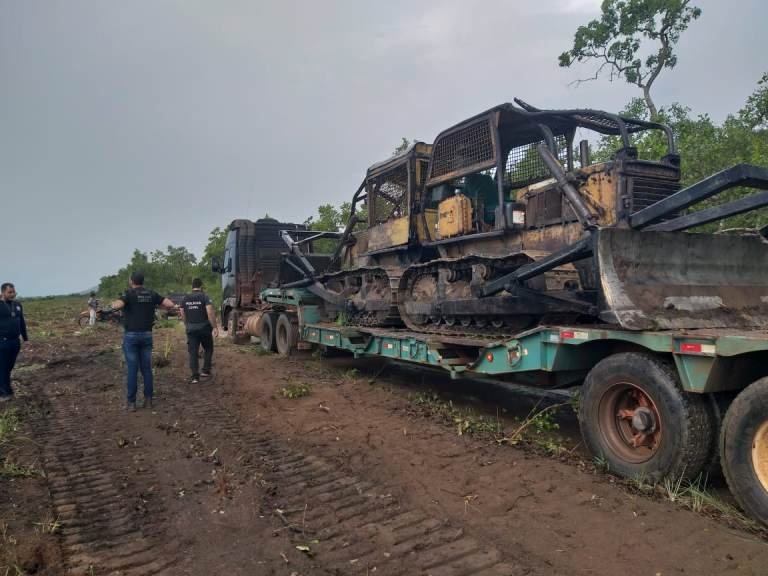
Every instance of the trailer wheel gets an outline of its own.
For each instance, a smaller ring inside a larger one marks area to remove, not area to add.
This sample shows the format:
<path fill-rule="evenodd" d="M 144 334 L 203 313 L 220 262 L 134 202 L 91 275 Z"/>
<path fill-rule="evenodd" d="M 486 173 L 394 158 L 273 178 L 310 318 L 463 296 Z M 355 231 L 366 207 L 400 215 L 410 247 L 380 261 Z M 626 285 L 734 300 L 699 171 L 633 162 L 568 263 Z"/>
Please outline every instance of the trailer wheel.
<path fill-rule="evenodd" d="M 298 327 L 289 315 L 281 313 L 277 320 L 276 331 L 276 343 L 278 353 L 283 356 L 288 356 L 296 349 L 298 341 Z"/>
<path fill-rule="evenodd" d="M 268 352 L 275 352 L 277 348 L 275 336 L 275 315 L 270 313 L 264 313 L 261 319 L 260 334 L 260 344 L 262 349 Z"/>
<path fill-rule="evenodd" d="M 638 477 L 650 481 L 658 481 L 667 476 L 695 478 L 707 462 L 713 442 L 714 432 L 711 411 L 703 397 L 681 391 L 674 367 L 664 360 L 652 355 L 635 352 L 614 354 L 598 363 L 589 373 L 583 385 L 579 413 L 580 428 L 587 448 L 593 455 L 604 460 L 610 471 L 626 477 Z"/>
<path fill-rule="evenodd" d="M 710 454 L 703 469 L 703 473 L 710 479 L 723 477 L 720 452 L 720 440 L 722 425 L 728 408 L 736 395 L 731 391 L 722 392 L 707 394 L 713 426 L 713 443 L 710 449 Z"/>
<path fill-rule="evenodd" d="M 739 394 L 733 402 L 726 413 L 721 432 L 720 445 L 723 471 L 731 491 L 739 503 L 746 512 L 764 524 L 768 524 L 768 377 L 754 382 Z"/>

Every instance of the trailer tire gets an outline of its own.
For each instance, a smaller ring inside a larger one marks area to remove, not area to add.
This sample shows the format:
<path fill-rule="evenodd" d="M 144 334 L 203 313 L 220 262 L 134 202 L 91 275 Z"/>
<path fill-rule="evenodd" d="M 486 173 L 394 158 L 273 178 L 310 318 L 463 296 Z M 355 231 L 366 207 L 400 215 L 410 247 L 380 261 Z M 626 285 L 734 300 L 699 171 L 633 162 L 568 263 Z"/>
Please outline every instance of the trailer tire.
<path fill-rule="evenodd" d="M 710 454 L 703 469 L 703 473 L 708 480 L 723 478 L 723 473 L 721 464 L 720 447 L 720 441 L 722 425 L 728 408 L 735 397 L 735 393 L 731 391 L 722 392 L 707 394 L 711 416 L 713 424 L 713 444 L 710 450 Z"/>
<path fill-rule="evenodd" d="M 277 352 L 282 356 L 290 356 L 297 347 L 298 341 L 298 327 L 295 319 L 285 313 L 281 313 L 277 321 L 276 330 L 275 328 Z"/>
<path fill-rule="evenodd" d="M 720 447 L 722 458 L 722 468 L 729 487 L 738 502 L 747 513 L 764 524 L 768 524 L 768 376 L 751 384 L 738 395 L 726 412 L 720 436 Z"/>
<path fill-rule="evenodd" d="M 666 477 L 696 478 L 710 457 L 715 434 L 711 409 L 703 397 L 682 391 L 675 368 L 670 362 L 650 354 L 634 352 L 612 354 L 594 366 L 587 376 L 582 389 L 579 412 L 579 424 L 586 447 L 596 458 L 600 458 L 610 471 L 625 477 L 657 482 Z"/>
<path fill-rule="evenodd" d="M 260 336 L 260 345 L 263 350 L 267 352 L 275 352 L 277 349 L 275 335 L 275 315 L 271 313 L 264 313 L 261 319 L 259 332 Z"/>

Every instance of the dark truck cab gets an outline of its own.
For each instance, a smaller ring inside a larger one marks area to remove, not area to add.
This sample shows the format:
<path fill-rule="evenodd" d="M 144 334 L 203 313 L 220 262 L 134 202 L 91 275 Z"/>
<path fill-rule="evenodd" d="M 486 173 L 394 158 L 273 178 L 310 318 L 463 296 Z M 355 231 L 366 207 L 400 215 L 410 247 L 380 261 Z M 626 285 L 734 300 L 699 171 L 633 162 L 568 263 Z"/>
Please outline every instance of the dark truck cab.
<path fill-rule="evenodd" d="M 303 278 L 296 267 L 287 262 L 285 257 L 288 247 L 280 232 L 296 233 L 300 234 L 308 231 L 305 224 L 284 223 L 272 218 L 265 217 L 255 221 L 237 218 L 229 225 L 223 258 L 213 257 L 212 272 L 221 274 L 222 289 L 221 322 L 223 328 L 236 340 L 242 335 L 245 323 L 249 317 L 256 315 L 263 307 L 260 294 L 263 290 L 294 282 Z M 328 264 L 331 255 L 314 255 L 310 258 L 320 271 Z"/>

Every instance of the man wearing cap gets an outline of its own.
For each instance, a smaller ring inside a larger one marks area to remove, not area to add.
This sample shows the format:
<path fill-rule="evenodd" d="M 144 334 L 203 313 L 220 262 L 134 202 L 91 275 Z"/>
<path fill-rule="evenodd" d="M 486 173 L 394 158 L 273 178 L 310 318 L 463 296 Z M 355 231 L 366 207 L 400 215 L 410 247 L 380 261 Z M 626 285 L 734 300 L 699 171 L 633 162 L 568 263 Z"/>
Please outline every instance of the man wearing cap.
<path fill-rule="evenodd" d="M 203 290 L 202 280 L 196 277 L 192 282 L 192 292 L 185 295 L 180 306 L 180 312 L 186 327 L 188 349 L 191 374 L 190 383 L 198 383 L 200 378 L 207 378 L 211 377 L 212 359 L 214 344 L 213 337 L 219 335 L 213 305 L 211 299 Z M 199 369 L 199 360 L 198 353 L 201 345 L 203 349 L 203 367 L 201 372 Z"/>

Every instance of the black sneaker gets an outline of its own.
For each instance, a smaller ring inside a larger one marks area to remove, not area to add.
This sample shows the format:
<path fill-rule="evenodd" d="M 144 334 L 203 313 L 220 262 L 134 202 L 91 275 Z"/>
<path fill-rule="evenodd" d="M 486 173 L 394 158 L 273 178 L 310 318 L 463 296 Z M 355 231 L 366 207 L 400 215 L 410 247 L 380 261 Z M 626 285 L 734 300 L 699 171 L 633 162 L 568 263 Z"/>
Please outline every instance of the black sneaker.
<path fill-rule="evenodd" d="M 136 403 L 134 402 L 127 402 L 125 407 L 126 411 L 128 411 L 135 412 L 137 408 L 136 407 Z"/>
<path fill-rule="evenodd" d="M 195 384 L 199 383 L 199 378 L 195 376 L 192 376 L 188 381 L 189 384 Z"/>
<path fill-rule="evenodd" d="M 143 408 L 152 408 L 153 406 L 153 401 L 152 397 L 148 397 L 150 398 L 144 398 L 143 403 Z"/>
<path fill-rule="evenodd" d="M 211 373 L 209 372 L 201 372 L 200 377 L 202 379 L 206 379 L 211 377 Z"/>

